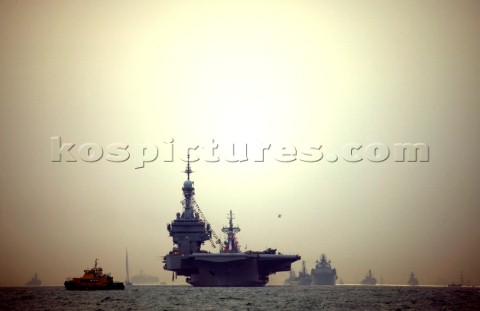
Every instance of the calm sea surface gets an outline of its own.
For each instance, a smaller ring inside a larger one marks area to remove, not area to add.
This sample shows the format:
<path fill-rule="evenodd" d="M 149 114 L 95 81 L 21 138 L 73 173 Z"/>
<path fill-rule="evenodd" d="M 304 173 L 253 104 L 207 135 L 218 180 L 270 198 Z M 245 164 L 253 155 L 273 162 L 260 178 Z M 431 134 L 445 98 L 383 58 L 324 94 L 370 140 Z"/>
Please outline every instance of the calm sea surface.
<path fill-rule="evenodd" d="M 269 286 L 262 288 L 195 288 L 187 286 L 131 286 L 122 291 L 105 291 L 83 292 L 68 291 L 61 287 L 32 287 L 0 288 L 0 310 L 190 310 L 480 310 L 480 288 L 405 287 L 385 286 L 311 286 L 305 287 Z"/>

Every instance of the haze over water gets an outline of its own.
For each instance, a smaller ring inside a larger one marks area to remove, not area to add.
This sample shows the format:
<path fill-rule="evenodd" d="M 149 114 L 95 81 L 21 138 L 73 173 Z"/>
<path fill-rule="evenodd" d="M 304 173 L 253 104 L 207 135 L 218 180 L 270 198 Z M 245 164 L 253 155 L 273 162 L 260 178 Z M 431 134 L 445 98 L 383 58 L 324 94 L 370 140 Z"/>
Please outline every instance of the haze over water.
<path fill-rule="evenodd" d="M 2 144 L 0 167 L 0 286 L 23 286 L 36 271 L 43 285 L 61 285 L 67 276 L 79 276 L 98 259 L 103 268 L 121 282 L 125 277 L 125 250 L 128 246 L 131 275 L 144 271 L 171 285 L 171 274 L 163 270 L 160 258 L 173 248 L 165 226 L 180 212 L 187 147 L 200 146 L 192 155 L 199 159 L 192 164 L 198 204 L 217 234 L 227 222 L 226 215 L 231 208 L 242 231 L 237 235 L 242 248 L 262 250 L 269 246 L 287 254 L 300 254 L 310 270 L 322 253 L 326 253 L 344 283 L 358 283 L 370 269 L 389 284 L 405 284 L 412 270 L 422 284 L 458 283 L 463 270 L 465 283 L 480 284 L 480 173 L 478 164 L 480 123 L 480 4 L 476 1 L 434 2 L 396 1 L 244 1 L 237 3 L 219 1 L 61 2 L 4 1 L 0 2 L 0 132 Z M 428 147 L 428 160 L 418 155 L 417 161 L 396 161 L 396 143 L 421 143 Z M 112 161 L 111 144 L 128 145 L 129 158 L 122 162 Z M 233 142 L 238 153 L 247 143 L 247 161 L 230 162 Z M 355 163 L 343 150 L 346 144 L 363 147 L 352 151 L 363 159 Z M 272 284 L 282 284 L 288 273 L 271 276 Z M 75 144 L 70 153 L 56 147 L 58 142 Z M 91 154 L 79 148 L 86 143 L 92 144 Z M 380 148 L 377 154 L 367 147 L 375 142 Z M 319 161 L 307 162 L 318 156 L 318 145 L 323 156 Z M 211 152 L 217 143 L 218 163 Z M 153 161 L 154 146 L 158 146 L 158 158 Z M 204 249 L 218 251 L 207 244 Z M 185 284 L 180 278 L 173 284 Z"/>

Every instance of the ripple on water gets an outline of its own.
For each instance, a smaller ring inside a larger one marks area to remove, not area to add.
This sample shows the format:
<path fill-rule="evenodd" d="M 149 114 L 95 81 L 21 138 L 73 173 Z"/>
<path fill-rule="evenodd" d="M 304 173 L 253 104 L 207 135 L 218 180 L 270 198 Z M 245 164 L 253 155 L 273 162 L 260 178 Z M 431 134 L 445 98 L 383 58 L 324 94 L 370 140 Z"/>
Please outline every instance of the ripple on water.
<path fill-rule="evenodd" d="M 357 286 L 309 286 L 305 287 L 269 286 L 262 288 L 195 288 L 188 286 L 134 286 L 121 291 L 72 292 L 59 287 L 5 288 L 0 288 L 0 310 L 148 310 L 274 310 L 344 310 L 348 309 L 363 310 L 480 310 L 480 293 L 478 288 L 459 288 L 454 290 L 450 288 L 427 287 Z"/>

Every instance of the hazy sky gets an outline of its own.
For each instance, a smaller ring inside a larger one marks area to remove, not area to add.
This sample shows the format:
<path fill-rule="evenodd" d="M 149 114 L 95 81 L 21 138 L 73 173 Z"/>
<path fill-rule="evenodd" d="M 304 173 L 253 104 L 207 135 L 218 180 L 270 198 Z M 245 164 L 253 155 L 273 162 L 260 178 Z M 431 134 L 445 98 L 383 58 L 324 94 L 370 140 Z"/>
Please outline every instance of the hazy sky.
<path fill-rule="evenodd" d="M 61 285 L 67 276 L 78 276 L 99 257 L 101 266 L 119 280 L 125 279 L 124 256 L 128 246 L 131 275 L 143 271 L 170 283 L 170 273 L 163 270 L 161 259 L 173 246 L 165 226 L 181 211 L 181 188 L 184 178 L 186 146 L 200 145 L 193 166 L 197 202 L 218 234 L 230 209 L 235 213 L 241 247 L 256 250 L 273 247 L 284 253 L 300 253 L 309 270 L 322 253 L 326 253 L 346 284 L 359 282 L 369 269 L 388 283 L 405 283 L 413 270 L 422 284 L 444 284 L 459 280 L 460 270 L 471 283 L 480 284 L 480 146 L 480 3 L 476 1 L 23 1 L 0 1 L 0 123 L 2 147 L 0 154 L 0 286 L 24 284 L 36 271 L 45 285 Z M 429 162 L 395 162 L 394 143 L 422 143 L 429 146 Z M 248 143 L 248 161 L 233 163 L 226 161 L 233 144 Z M 128 145 L 129 159 L 120 163 L 107 161 L 113 143 Z M 59 154 L 51 137 L 61 137 L 63 143 L 73 143 L 74 163 L 64 151 L 61 162 L 51 162 Z M 356 163 L 345 161 L 342 146 L 351 143 L 364 146 L 354 152 L 364 158 Z M 391 150 L 390 157 L 382 162 L 372 162 L 372 143 Z M 296 161 L 283 163 L 281 147 L 297 147 Z M 95 144 L 90 157 L 98 156 L 98 145 L 105 151 L 100 160 L 86 163 L 88 147 L 78 148 L 85 143 Z M 209 163 L 212 141 L 218 144 L 219 162 Z M 304 162 L 319 153 L 309 147 L 321 146 L 324 157 L 318 162 Z M 141 166 L 143 158 L 151 159 L 154 145 L 158 146 L 158 159 Z M 262 162 L 257 162 L 262 147 L 270 144 Z M 272 281 L 281 282 L 288 274 L 280 273 Z"/>

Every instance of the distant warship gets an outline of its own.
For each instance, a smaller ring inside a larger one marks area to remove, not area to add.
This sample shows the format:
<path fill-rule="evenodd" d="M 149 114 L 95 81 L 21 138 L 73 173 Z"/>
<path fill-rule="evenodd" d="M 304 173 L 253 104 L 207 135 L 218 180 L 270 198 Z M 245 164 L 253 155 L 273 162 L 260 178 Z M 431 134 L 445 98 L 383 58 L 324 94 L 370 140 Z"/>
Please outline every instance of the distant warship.
<path fill-rule="evenodd" d="M 302 270 L 297 277 L 294 272 L 290 276 L 286 281 L 285 284 L 288 285 L 311 285 L 312 281 L 312 277 L 308 273 L 306 269 L 305 262 L 306 261 L 302 261 Z"/>
<path fill-rule="evenodd" d="M 361 281 L 361 284 L 364 285 L 376 285 L 377 281 L 375 277 L 373 275 L 370 269 L 369 270 L 369 271 L 365 278 Z"/>
<path fill-rule="evenodd" d="M 41 280 L 37 278 L 37 273 L 35 273 L 31 280 L 24 285 L 29 286 L 40 286 L 41 284 Z"/>
<path fill-rule="evenodd" d="M 326 255 L 322 253 L 320 263 L 317 259 L 315 268 L 311 270 L 312 278 L 312 285 L 336 285 L 337 275 L 336 269 L 331 267 L 331 261 L 326 259 Z"/>
<path fill-rule="evenodd" d="M 157 277 L 149 275 L 143 273 L 143 271 L 139 271 L 141 272 L 137 275 L 132 276 L 132 283 L 135 284 L 141 284 L 145 285 L 150 284 L 158 284 L 159 282 L 159 277 Z"/>
<path fill-rule="evenodd" d="M 294 270 L 292 269 L 291 268 L 289 275 L 289 277 L 284 281 L 284 285 L 294 285 L 294 283 L 297 279 L 297 276 Z"/>
<path fill-rule="evenodd" d="M 182 191 L 184 196 L 182 213 L 177 213 L 176 218 L 166 227 L 173 240 L 174 248 L 164 258 L 164 269 L 173 272 L 172 279 L 177 275 L 187 276 L 186 281 L 193 286 L 263 286 L 269 282 L 269 275 L 281 271 L 290 271 L 292 263 L 302 258 L 297 255 L 285 255 L 277 254 L 276 249 L 267 249 L 263 251 L 249 251 L 241 252 L 236 236 L 240 228 L 233 225 L 233 214 L 230 212 L 229 227 L 224 227 L 222 231 L 226 234 L 227 239 L 223 244 L 210 226 L 194 199 L 194 188 L 193 183 L 190 179 L 191 169 L 188 155 L 187 167 L 185 171 L 187 178 L 183 185 Z M 211 253 L 201 249 L 201 245 L 209 239 L 214 249 L 218 244 L 221 248 L 220 253 Z M 215 244 L 212 236 L 217 240 Z"/>
<path fill-rule="evenodd" d="M 417 286 L 419 284 L 418 280 L 415 276 L 413 272 L 411 272 L 408 282 L 409 285 L 413 286 Z"/>
<path fill-rule="evenodd" d="M 463 270 L 462 272 L 461 270 L 460 283 L 456 284 L 455 282 L 448 284 L 448 287 L 462 287 L 464 282 L 463 274 Z"/>

